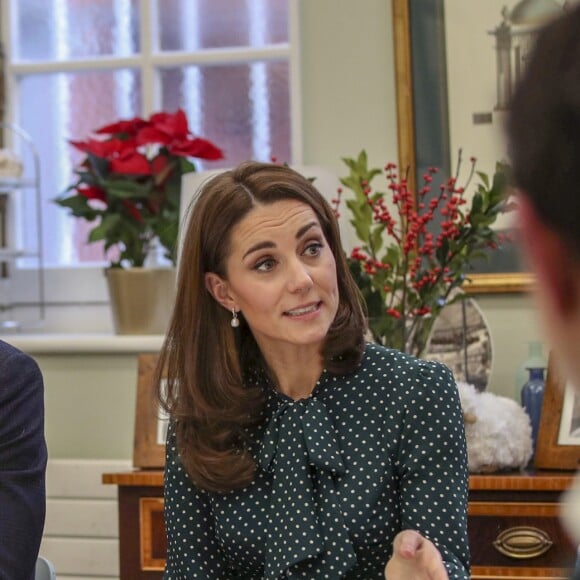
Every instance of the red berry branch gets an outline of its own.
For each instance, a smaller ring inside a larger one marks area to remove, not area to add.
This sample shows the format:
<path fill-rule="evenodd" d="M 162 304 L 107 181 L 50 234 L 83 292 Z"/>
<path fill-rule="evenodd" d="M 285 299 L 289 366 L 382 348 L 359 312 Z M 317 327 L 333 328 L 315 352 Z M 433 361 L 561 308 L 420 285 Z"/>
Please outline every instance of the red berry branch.
<path fill-rule="evenodd" d="M 474 261 L 485 256 L 487 250 L 496 248 L 505 240 L 491 227 L 499 214 L 509 208 L 504 197 L 508 166 L 498 162 L 491 184 L 486 174 L 476 171 L 476 159 L 471 157 L 469 172 L 464 184 L 460 186 L 461 151 L 455 176 L 449 177 L 434 192 L 433 183 L 437 168 L 431 166 L 423 176 L 422 184 L 416 193 L 409 189 L 406 177 L 398 174 L 396 165 L 390 162 L 382 169 L 368 167 L 366 151 L 362 151 L 357 159 L 343 158 L 351 173 L 340 182 L 355 195 L 345 200 L 360 245 L 354 248 L 348 259 L 351 270 L 366 300 L 369 318 L 369 329 L 376 341 L 419 356 L 423 353 L 434 321 L 445 305 L 462 296 L 456 291 L 467 278 Z M 339 189 L 337 197 L 332 202 L 337 216 L 342 202 L 343 190 Z M 480 179 L 472 194 L 466 195 L 475 174 Z M 376 190 L 372 184 L 379 176 L 383 179 Z"/>

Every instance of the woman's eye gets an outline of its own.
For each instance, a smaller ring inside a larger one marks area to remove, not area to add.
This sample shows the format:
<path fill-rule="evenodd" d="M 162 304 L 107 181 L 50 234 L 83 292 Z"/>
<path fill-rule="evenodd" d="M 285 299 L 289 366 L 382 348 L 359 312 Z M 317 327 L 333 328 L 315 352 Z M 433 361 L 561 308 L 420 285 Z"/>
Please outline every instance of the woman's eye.
<path fill-rule="evenodd" d="M 323 246 L 323 244 L 319 242 L 314 242 L 307 245 L 304 251 L 305 254 L 311 257 L 314 257 L 319 255 Z"/>
<path fill-rule="evenodd" d="M 258 261 L 255 265 L 254 269 L 261 272 L 267 272 L 273 269 L 275 262 L 273 259 L 269 258 Z"/>

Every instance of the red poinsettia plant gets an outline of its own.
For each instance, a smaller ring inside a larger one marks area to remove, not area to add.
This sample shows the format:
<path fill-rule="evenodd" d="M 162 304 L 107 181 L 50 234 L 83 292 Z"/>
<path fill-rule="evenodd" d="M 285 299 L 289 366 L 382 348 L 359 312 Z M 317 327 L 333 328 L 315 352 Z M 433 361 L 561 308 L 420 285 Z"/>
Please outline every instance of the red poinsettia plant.
<path fill-rule="evenodd" d="M 224 158 L 222 151 L 209 140 L 195 136 L 190 132 L 185 112 L 178 109 L 175 113 L 157 112 L 146 118 L 137 117 L 108 124 L 93 131 L 92 136 L 82 141 L 69 141 L 72 146 L 87 155 L 75 170 L 76 179 L 55 202 L 68 209 L 72 215 L 97 224 L 88 233 L 88 243 L 103 241 L 105 253 L 112 267 L 142 267 L 148 255 L 158 241 L 168 259 L 175 265 L 178 232 L 181 182 L 182 175 L 197 170 L 192 159 L 216 160 Z"/>
<path fill-rule="evenodd" d="M 423 176 L 423 183 L 417 192 L 411 190 L 404 172 L 400 174 L 396 165 L 390 162 L 383 168 L 369 168 L 366 152 L 362 151 L 357 159 L 343 158 L 349 169 L 349 175 L 341 179 L 342 184 L 352 192 L 346 203 L 359 244 L 348 257 L 349 266 L 366 301 L 369 318 L 369 330 L 374 340 L 388 346 L 420 356 L 424 353 L 433 324 L 444 306 L 463 296 L 458 290 L 469 276 L 475 261 L 483 258 L 505 240 L 492 226 L 499 214 L 512 208 L 506 199 L 509 166 L 498 162 L 492 180 L 484 172 L 476 172 L 476 158 L 470 158 L 470 169 L 464 183 L 460 185 L 461 151 L 455 175 L 444 179 L 440 185 L 433 187 L 434 177 L 438 169 L 432 166 Z M 333 201 L 335 212 L 339 212 L 343 194 L 342 189 Z M 474 175 L 479 179 L 471 192 L 469 187 Z"/>

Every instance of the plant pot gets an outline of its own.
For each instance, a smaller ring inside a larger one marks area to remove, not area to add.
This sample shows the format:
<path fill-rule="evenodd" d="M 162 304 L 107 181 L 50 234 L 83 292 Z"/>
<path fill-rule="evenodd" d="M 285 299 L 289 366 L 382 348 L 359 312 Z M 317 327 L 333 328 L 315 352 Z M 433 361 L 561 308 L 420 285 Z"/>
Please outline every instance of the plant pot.
<path fill-rule="evenodd" d="M 165 334 L 174 304 L 175 298 L 176 272 L 175 268 L 132 268 L 128 269 L 110 268 L 105 270 L 115 331 L 119 335 L 136 335 Z"/>

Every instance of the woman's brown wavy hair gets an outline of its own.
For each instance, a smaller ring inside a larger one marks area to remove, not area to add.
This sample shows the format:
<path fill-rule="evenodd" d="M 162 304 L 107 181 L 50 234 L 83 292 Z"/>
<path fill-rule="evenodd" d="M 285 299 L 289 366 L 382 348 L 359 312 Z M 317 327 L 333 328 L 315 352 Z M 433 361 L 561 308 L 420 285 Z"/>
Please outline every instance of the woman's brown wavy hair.
<path fill-rule="evenodd" d="M 230 251 L 231 234 L 234 228 L 256 205 L 291 199 L 307 204 L 316 214 L 335 259 L 339 292 L 339 306 L 323 347 L 324 366 L 331 372 L 339 374 L 351 372 L 360 364 L 364 347 L 365 312 L 359 289 L 350 274 L 341 243 L 337 222 L 330 206 L 308 179 L 286 166 L 246 161 L 234 169 L 222 173 L 204 183 L 190 205 L 179 262 L 176 300 L 166 339 L 160 353 L 156 378 L 158 386 L 162 384 L 161 377 L 166 376 L 165 389 L 158 388 L 159 398 L 175 425 L 177 445 L 180 460 L 193 482 L 201 489 L 222 493 L 248 485 L 254 479 L 256 465 L 244 442 L 244 428 L 257 423 L 264 404 L 263 389 L 244 384 L 243 378 L 257 366 L 266 366 L 244 318 L 236 330 L 230 324 L 231 314 L 212 297 L 205 285 L 204 273 L 214 272 L 226 279 L 225 263 Z"/>

